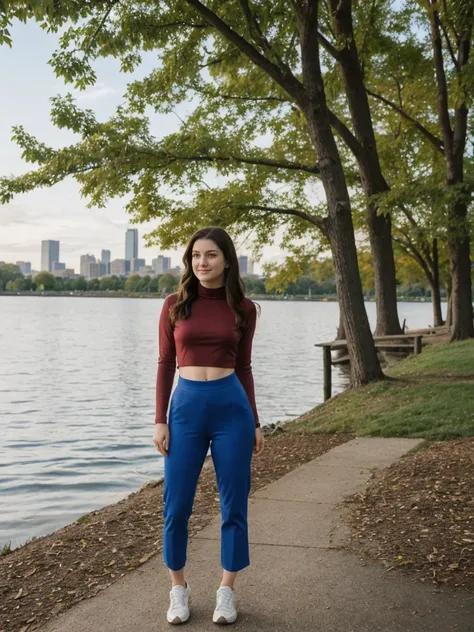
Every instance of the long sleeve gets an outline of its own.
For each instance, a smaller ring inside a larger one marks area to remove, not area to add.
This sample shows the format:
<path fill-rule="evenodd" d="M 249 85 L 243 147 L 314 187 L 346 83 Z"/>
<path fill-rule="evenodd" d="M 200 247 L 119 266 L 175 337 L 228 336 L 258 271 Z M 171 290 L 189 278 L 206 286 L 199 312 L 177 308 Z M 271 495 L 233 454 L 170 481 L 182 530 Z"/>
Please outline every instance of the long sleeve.
<path fill-rule="evenodd" d="M 167 411 L 176 371 L 176 350 L 174 337 L 169 315 L 169 310 L 172 304 L 171 299 L 171 295 L 165 299 L 160 316 L 158 332 L 159 352 L 156 386 L 156 410 L 155 423 L 167 423 Z"/>
<path fill-rule="evenodd" d="M 255 331 L 257 314 L 255 304 L 249 300 L 250 307 L 248 311 L 248 322 L 243 332 L 237 348 L 237 352 L 235 370 L 236 374 L 245 390 L 254 414 L 255 426 L 260 427 L 259 419 L 256 405 L 254 383 L 251 365 L 252 343 Z"/>

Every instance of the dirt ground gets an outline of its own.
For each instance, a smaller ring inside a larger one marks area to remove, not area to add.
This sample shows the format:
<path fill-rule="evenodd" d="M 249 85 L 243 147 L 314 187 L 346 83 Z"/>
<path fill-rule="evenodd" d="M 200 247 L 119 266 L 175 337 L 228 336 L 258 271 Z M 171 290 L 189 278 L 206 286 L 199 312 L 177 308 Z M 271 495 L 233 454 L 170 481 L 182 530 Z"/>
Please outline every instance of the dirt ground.
<path fill-rule="evenodd" d="M 433 443 L 427 448 L 408 455 L 385 470 L 377 471 L 364 494 L 356 494 L 347 500 L 348 518 L 353 529 L 350 548 L 365 558 L 381 560 L 389 572 L 397 569 L 410 574 L 415 580 L 436 585 L 448 584 L 453 587 L 474 592 L 474 438 L 469 438 Z"/>
<path fill-rule="evenodd" d="M 161 482 L 153 482 L 118 503 L 90 513 L 76 522 L 47 536 L 35 540 L 5 556 L 0 558 L 0 632 L 32 632 L 52 617 L 84 599 L 91 597 L 162 551 L 163 506 Z M 252 492 L 281 477 L 298 466 L 351 439 L 352 435 L 298 435 L 282 432 L 266 438 L 266 446 L 262 456 L 253 459 Z M 208 461 L 201 475 L 189 528 L 190 537 L 201 530 L 220 512 L 213 463 Z"/>

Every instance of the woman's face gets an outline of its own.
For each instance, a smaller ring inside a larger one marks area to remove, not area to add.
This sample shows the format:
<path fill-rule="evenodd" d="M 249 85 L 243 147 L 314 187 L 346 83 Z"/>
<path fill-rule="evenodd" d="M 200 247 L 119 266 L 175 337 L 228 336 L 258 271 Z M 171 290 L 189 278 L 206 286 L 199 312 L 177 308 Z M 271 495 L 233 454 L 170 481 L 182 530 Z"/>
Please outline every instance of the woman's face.
<path fill-rule="evenodd" d="M 214 287 L 218 287 L 224 284 L 226 262 L 222 251 L 212 239 L 198 239 L 194 244 L 192 250 L 192 265 L 193 271 L 196 276 L 205 286 Z"/>

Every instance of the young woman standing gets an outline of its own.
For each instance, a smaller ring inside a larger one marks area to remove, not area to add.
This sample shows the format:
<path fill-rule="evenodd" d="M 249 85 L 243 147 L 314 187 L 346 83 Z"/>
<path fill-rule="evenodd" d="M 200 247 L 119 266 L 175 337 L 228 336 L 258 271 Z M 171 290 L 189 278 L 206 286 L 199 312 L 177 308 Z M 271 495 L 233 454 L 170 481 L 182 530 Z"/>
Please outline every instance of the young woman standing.
<path fill-rule="evenodd" d="M 237 617 L 234 600 L 234 583 L 237 572 L 249 565 L 247 512 L 250 487 L 252 454 L 259 455 L 263 452 L 263 436 L 257 414 L 251 365 L 251 354 L 257 314 L 255 304 L 244 296 L 244 286 L 240 276 L 235 246 L 227 232 L 215 226 L 198 230 L 190 240 L 183 257 L 184 269 L 177 294 L 167 296 L 162 309 L 159 326 L 159 346 L 154 443 L 165 459 L 164 498 L 164 533 L 163 556 L 171 575 L 172 585 L 167 620 L 175 624 L 184 623 L 189 617 L 190 587 L 184 576 L 188 535 L 187 525 L 191 514 L 198 480 L 209 446 L 215 468 L 222 512 L 221 549 L 222 580 L 218 591 L 213 619 L 214 623 L 233 623 Z M 176 359 L 179 367 L 178 383 L 170 402 L 168 420 L 167 412 L 176 370 Z"/>

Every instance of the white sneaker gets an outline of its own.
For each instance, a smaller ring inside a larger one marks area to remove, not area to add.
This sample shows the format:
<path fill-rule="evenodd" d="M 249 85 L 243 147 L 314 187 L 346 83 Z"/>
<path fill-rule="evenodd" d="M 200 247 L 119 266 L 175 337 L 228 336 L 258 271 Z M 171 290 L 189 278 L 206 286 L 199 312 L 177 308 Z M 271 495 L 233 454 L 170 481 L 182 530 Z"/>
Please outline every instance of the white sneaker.
<path fill-rule="evenodd" d="M 216 607 L 213 616 L 213 622 L 219 624 L 229 624 L 235 622 L 237 618 L 237 613 L 234 601 L 234 592 L 229 586 L 222 586 L 217 590 Z"/>
<path fill-rule="evenodd" d="M 191 591 L 189 584 L 186 583 L 186 588 L 180 585 L 174 586 L 170 592 L 170 605 L 167 614 L 167 619 L 170 624 L 181 624 L 188 620 L 190 615 L 189 606 Z"/>

